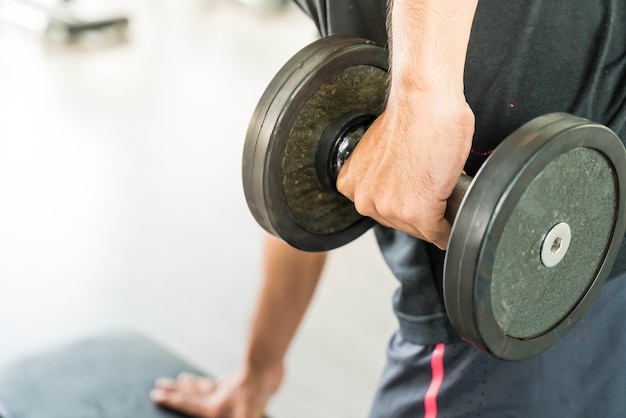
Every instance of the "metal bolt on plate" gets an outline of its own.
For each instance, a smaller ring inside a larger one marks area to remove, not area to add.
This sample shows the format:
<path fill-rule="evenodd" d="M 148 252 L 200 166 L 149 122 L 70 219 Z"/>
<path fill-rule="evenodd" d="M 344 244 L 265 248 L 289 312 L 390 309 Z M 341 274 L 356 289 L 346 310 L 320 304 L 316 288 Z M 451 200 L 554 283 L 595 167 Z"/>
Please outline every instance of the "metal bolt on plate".
<path fill-rule="evenodd" d="M 566 222 L 561 222 L 552 227 L 546 236 L 543 242 L 541 252 L 541 260 L 544 265 L 549 268 L 555 266 L 562 261 L 566 254 L 571 241 L 571 230 L 569 226 Z"/>

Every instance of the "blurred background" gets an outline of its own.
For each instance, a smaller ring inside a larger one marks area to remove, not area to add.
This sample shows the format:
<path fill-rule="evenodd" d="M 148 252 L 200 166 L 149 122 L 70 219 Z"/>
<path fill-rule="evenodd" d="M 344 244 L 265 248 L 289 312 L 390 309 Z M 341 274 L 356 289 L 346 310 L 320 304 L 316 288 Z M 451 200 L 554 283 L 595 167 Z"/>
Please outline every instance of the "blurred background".
<path fill-rule="evenodd" d="M 241 358 L 259 282 L 263 233 L 247 210 L 241 183 L 241 157 L 247 124 L 261 94 L 275 73 L 293 54 L 317 37 L 315 26 L 298 8 L 280 0 L 72 0 L 0 0 L 0 365 L 81 338 L 122 329 L 144 335 L 210 373 L 221 375 L 234 371 Z M 369 234 L 331 254 L 319 291 L 289 354 L 286 381 L 268 411 L 277 418 L 354 418 L 366 415 L 384 360 L 385 345 L 396 325 L 390 304 L 395 283 Z"/>

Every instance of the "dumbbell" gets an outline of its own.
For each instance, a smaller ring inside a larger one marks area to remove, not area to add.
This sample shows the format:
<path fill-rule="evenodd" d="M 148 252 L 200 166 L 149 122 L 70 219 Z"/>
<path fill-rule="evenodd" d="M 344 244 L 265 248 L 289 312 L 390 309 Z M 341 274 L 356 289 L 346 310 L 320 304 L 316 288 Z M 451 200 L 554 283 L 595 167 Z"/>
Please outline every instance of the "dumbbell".
<path fill-rule="evenodd" d="M 453 224 L 444 265 L 444 300 L 449 319 L 461 337 L 498 358 L 514 361 L 534 356 L 555 344 L 577 323 L 597 295 L 615 261 L 625 232 L 626 152 L 620 139 L 609 128 L 568 113 L 551 113 L 532 119 L 507 137 L 487 159 L 473 179 L 463 174 L 448 201 L 447 219 Z M 335 184 L 339 170 L 373 120 L 382 112 L 385 102 L 388 65 L 388 50 L 366 40 L 332 36 L 317 40 L 294 55 L 274 77 L 256 107 L 246 135 L 242 168 L 244 192 L 252 215 L 265 230 L 297 248 L 307 251 L 326 251 L 345 245 L 365 233 L 375 222 L 358 214 L 352 202 L 336 191 Z"/>

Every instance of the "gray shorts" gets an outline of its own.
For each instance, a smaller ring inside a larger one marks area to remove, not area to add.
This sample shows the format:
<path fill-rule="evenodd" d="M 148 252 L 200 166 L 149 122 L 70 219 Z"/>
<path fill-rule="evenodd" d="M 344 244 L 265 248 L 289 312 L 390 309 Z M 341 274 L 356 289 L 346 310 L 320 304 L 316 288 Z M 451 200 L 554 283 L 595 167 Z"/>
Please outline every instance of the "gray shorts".
<path fill-rule="evenodd" d="M 624 418 L 626 414 L 626 275 L 606 283 L 599 296 L 585 316 L 562 341 L 540 355 L 522 362 L 507 362 L 498 360 L 466 343 L 424 346 L 407 343 L 398 332 L 391 338 L 387 353 L 388 359 L 371 409 L 370 418 L 465 417 L 513 417 Z"/>

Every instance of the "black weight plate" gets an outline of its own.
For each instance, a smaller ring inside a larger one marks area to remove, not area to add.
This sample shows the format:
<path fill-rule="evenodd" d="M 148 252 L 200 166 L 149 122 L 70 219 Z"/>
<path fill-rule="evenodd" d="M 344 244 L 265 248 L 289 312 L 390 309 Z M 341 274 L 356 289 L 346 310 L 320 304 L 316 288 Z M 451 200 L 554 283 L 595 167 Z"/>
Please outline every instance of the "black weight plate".
<path fill-rule="evenodd" d="M 593 301 L 605 281 L 616 258 L 625 230 L 624 197 L 626 193 L 626 152 L 619 138 L 608 128 L 568 114 L 556 113 L 536 118 L 510 135 L 489 158 L 475 177 L 462 202 L 454 224 L 445 263 L 444 294 L 447 312 L 454 327 L 467 340 L 501 359 L 514 361 L 528 358 L 545 350 L 560 340 L 578 321 Z M 571 244 L 561 262 L 550 268 L 542 264 L 540 253 L 544 239 L 551 228 L 562 221 L 571 227 Z"/>
<path fill-rule="evenodd" d="M 348 243 L 370 228 L 374 222 L 358 214 L 349 200 L 322 185 L 318 178 L 315 166 L 315 154 L 324 129 L 334 120 L 349 111 L 359 111 L 377 116 L 383 110 L 388 62 L 388 50 L 365 40 L 336 36 L 319 39 L 305 48 L 288 61 L 270 83 L 256 108 L 249 126 L 244 147 L 242 171 L 244 190 L 248 205 L 257 222 L 267 231 L 297 248 L 308 251 L 326 251 Z"/>

